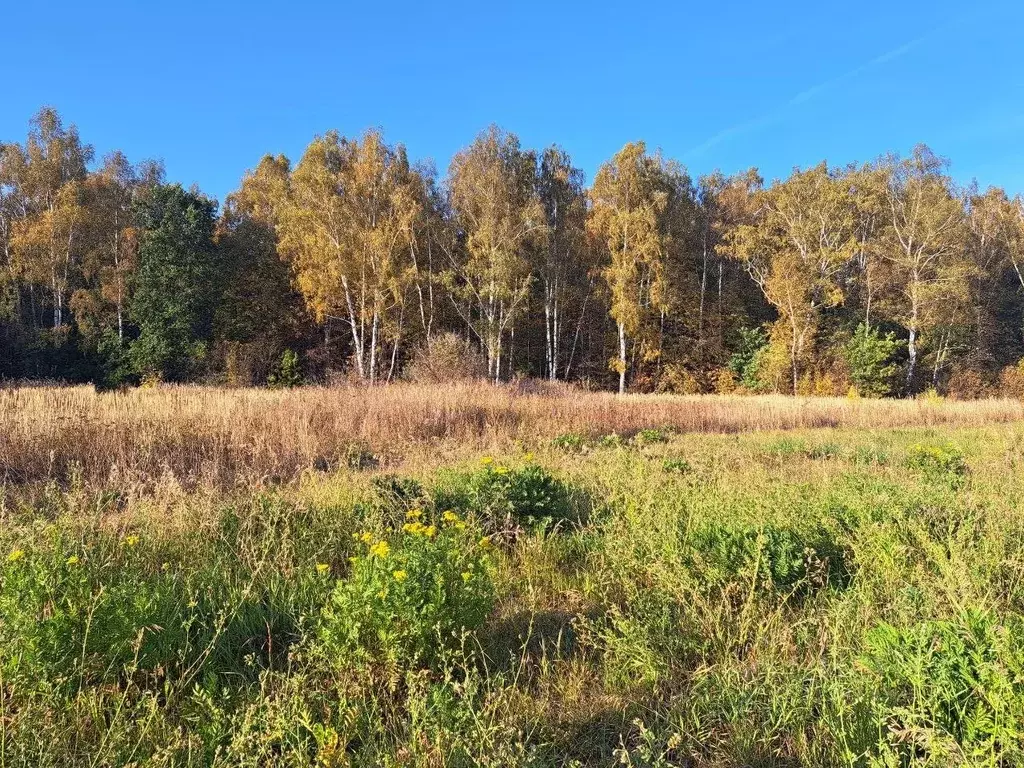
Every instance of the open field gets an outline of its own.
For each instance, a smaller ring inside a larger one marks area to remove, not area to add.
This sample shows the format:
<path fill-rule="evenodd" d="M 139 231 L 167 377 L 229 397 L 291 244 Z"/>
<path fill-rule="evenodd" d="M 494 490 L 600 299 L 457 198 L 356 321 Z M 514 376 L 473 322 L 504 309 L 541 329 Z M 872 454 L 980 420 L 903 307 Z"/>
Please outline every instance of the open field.
<path fill-rule="evenodd" d="M 0 389 L 0 476 L 13 483 L 67 477 L 72 470 L 93 481 L 108 481 L 112 475 L 147 480 L 169 473 L 180 480 L 197 479 L 221 483 L 291 479 L 304 470 L 357 463 L 370 452 L 386 464 L 452 447 L 493 450 L 551 439 L 565 433 L 593 436 L 615 433 L 628 436 L 642 429 L 668 427 L 679 432 L 733 432 L 824 427 L 890 428 L 917 425 L 971 426 L 1024 419 L 1024 404 L 1017 400 L 950 401 L 825 398 L 636 395 L 624 397 L 536 383 L 521 387 L 455 383 L 450 386 L 394 385 L 386 387 L 306 388 L 294 390 L 220 389 L 187 386 L 98 394 L 91 387 Z"/>
<path fill-rule="evenodd" d="M 635 397 L 454 387 L 268 392 L 183 388 L 100 395 L 81 388 L 0 391 L 0 743 L 2 766 L 749 766 L 1008 766 L 1024 764 L 1024 427 L 1020 403 Z"/>

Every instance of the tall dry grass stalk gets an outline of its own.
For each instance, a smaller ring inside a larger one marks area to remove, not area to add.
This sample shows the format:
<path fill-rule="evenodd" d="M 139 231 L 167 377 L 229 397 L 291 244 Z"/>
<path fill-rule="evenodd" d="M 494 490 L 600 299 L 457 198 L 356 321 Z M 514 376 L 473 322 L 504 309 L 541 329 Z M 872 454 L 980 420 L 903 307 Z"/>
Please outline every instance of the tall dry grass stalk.
<path fill-rule="evenodd" d="M 439 443 L 489 447 L 547 439 L 563 433 L 628 435 L 640 429 L 667 426 L 683 432 L 730 432 L 825 427 L 885 428 L 918 425 L 971 426 L 1024 418 L 1024 403 L 1008 400 L 961 402 L 822 398 L 640 395 L 622 396 L 549 386 L 497 387 L 481 384 L 434 386 L 400 384 L 375 388 L 348 387 L 306 388 L 283 391 L 197 387 L 163 387 L 101 394 L 88 387 L 0 389 L 0 477 L 15 484 L 64 477 L 75 470 L 88 480 L 105 481 L 116 475 L 144 479 L 171 474 L 180 479 L 232 482 L 242 477 L 287 479 L 312 466 L 331 466 L 344 461 L 356 446 L 394 457 Z"/>

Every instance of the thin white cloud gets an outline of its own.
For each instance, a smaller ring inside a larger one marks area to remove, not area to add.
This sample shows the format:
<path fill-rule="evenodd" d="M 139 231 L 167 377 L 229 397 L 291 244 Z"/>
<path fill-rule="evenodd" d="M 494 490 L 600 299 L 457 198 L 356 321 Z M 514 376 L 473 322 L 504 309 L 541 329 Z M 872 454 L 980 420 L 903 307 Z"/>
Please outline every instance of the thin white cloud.
<path fill-rule="evenodd" d="M 921 36 L 876 56 L 868 61 L 840 75 L 812 86 L 796 94 L 782 105 L 759 116 L 721 130 L 702 143 L 684 153 L 683 157 L 687 158 L 702 154 L 711 148 L 738 135 L 742 135 L 781 121 L 786 118 L 790 108 L 805 103 L 845 82 L 853 79 L 879 66 L 900 58 L 924 42 L 947 25 L 942 25 Z"/>

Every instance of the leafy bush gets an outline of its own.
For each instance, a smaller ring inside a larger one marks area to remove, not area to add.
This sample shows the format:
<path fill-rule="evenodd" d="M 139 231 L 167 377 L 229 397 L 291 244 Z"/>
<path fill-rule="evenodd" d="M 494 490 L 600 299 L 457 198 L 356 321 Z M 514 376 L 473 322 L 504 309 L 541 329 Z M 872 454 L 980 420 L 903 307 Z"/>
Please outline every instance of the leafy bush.
<path fill-rule="evenodd" d="M 614 432 L 602 436 L 598 442 L 598 445 L 602 448 L 616 448 L 621 447 L 624 443 L 623 437 Z"/>
<path fill-rule="evenodd" d="M 44 685 L 57 688 L 114 681 L 141 673 L 174 679 L 203 664 L 207 676 L 230 674 L 238 678 L 250 654 L 269 664 L 265 644 L 270 636 L 282 651 L 296 628 L 279 595 L 234 589 L 227 571 L 200 571 L 186 575 L 166 563 L 156 566 L 138 535 L 130 534 L 119 540 L 103 537 L 83 543 L 59 537 L 45 547 L 12 551 L 0 571 L 0 666 L 6 678 L 19 680 L 26 686 Z"/>
<path fill-rule="evenodd" d="M 885 624 L 869 631 L 863 665 L 874 678 L 870 709 L 884 740 L 878 747 L 883 765 L 945 765 L 969 763 L 973 765 L 1015 765 L 1024 760 L 1024 626 L 1018 618 L 1001 625 L 985 613 L 969 611 L 955 621 L 926 621 L 904 629 Z"/>
<path fill-rule="evenodd" d="M 688 474 L 692 471 L 692 467 L 687 460 L 679 458 L 665 458 L 662 463 L 662 467 L 665 472 L 684 474 Z"/>
<path fill-rule="evenodd" d="M 632 438 L 633 443 L 639 446 L 643 446 L 664 443 L 668 441 L 667 429 L 646 428 L 639 431 Z"/>
<path fill-rule="evenodd" d="M 799 585 L 818 586 L 831 578 L 845 575 L 845 559 L 843 551 L 824 535 L 810 537 L 793 529 L 771 524 L 760 526 L 716 525 L 700 527 L 689 536 L 687 543 L 692 553 L 687 563 L 691 571 L 709 583 L 722 583 L 743 578 L 754 577 L 760 582 L 782 589 L 791 589 Z"/>
<path fill-rule="evenodd" d="M 729 359 L 727 367 L 735 376 L 741 385 L 752 391 L 758 390 L 762 384 L 758 376 L 761 365 L 762 359 L 768 346 L 768 338 L 763 329 L 756 327 L 739 329 L 738 334 L 739 338 L 736 350 Z"/>
<path fill-rule="evenodd" d="M 834 459 L 840 456 L 842 451 L 841 447 L 835 443 L 824 443 L 812 447 L 807 450 L 807 457 L 811 459 Z"/>
<path fill-rule="evenodd" d="M 484 457 L 480 470 L 451 476 L 451 483 L 434 490 L 435 506 L 440 509 L 451 508 L 475 515 L 491 533 L 521 526 L 546 529 L 572 517 L 572 507 L 569 488 L 539 465 L 531 464 L 518 468 L 512 468 L 496 463 L 491 457 Z"/>
<path fill-rule="evenodd" d="M 586 440 L 584 436 L 577 433 L 566 433 L 555 437 L 552 441 L 552 446 L 568 452 L 578 453 L 583 452 L 586 446 Z"/>
<path fill-rule="evenodd" d="M 907 465 L 931 475 L 943 475 L 958 478 L 964 476 L 968 471 L 968 467 L 961 451 L 951 444 L 939 445 L 918 444 L 912 445 L 908 453 Z"/>
<path fill-rule="evenodd" d="M 364 550 L 352 558 L 350 577 L 337 583 L 321 616 L 317 632 L 320 649 L 348 661 L 367 661 L 403 666 L 430 666 L 441 648 L 458 644 L 463 632 L 478 629 L 493 608 L 494 593 L 489 570 L 488 541 L 451 511 L 443 514 L 437 522 L 425 523 L 421 511 L 412 509 L 400 531 L 387 539 L 378 539 L 367 532 L 358 536 Z"/>
<path fill-rule="evenodd" d="M 850 379 L 860 395 L 870 397 L 883 397 L 892 393 L 894 380 L 898 371 L 898 367 L 894 359 L 903 345 L 892 332 L 884 335 L 876 328 L 871 328 L 862 322 L 844 348 L 844 357 L 850 369 Z"/>
<path fill-rule="evenodd" d="M 302 374 L 298 353 L 290 349 L 285 349 L 278 363 L 268 377 L 268 385 L 274 388 L 289 388 L 300 386 L 304 380 Z"/>

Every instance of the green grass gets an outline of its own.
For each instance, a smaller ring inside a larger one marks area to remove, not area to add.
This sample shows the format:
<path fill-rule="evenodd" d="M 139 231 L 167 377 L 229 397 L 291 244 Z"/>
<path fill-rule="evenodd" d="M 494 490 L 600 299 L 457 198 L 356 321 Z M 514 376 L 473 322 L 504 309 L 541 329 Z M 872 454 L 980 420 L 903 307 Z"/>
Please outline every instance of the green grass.
<path fill-rule="evenodd" d="M 631 439 L 560 440 L 504 455 L 451 458 L 442 465 L 391 467 L 387 473 L 360 464 L 275 487 L 185 491 L 169 480 L 146 490 L 71 484 L 4 488 L 0 511 L 0 766 L 520 766 L 1014 766 L 1024 762 L 1024 426 L 1004 425 L 977 429 L 829 430 L 720 436 L 641 433 Z"/>

